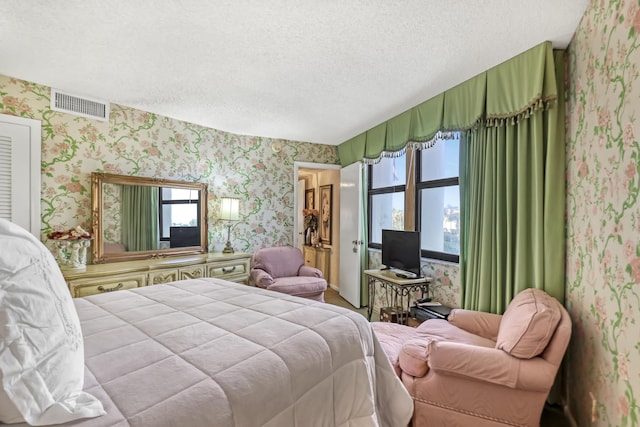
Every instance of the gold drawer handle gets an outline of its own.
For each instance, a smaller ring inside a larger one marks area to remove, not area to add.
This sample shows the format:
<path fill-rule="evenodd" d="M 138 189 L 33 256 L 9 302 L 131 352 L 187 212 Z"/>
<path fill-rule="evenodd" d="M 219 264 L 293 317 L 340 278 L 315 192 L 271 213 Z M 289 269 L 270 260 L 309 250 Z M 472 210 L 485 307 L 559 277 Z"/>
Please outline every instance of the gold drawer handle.
<path fill-rule="evenodd" d="M 234 271 L 235 271 L 236 267 L 237 266 L 234 266 L 229 269 L 228 269 L 224 267 L 222 268 L 222 272 L 226 274 L 226 273 L 230 273 Z"/>
<path fill-rule="evenodd" d="M 105 288 L 105 287 L 101 285 L 97 287 L 97 290 L 101 292 L 110 292 L 119 290 L 123 288 L 123 283 L 119 283 L 119 284 L 111 288 Z"/>

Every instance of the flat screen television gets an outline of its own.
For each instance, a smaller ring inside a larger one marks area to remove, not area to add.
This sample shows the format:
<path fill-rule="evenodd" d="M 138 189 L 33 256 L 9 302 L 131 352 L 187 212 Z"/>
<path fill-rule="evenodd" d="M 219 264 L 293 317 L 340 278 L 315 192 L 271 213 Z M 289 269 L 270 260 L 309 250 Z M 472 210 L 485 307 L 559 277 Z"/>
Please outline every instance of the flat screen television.
<path fill-rule="evenodd" d="M 410 278 L 417 278 L 422 277 L 421 265 L 420 260 L 421 255 L 420 244 L 420 232 L 415 231 L 386 230 L 382 229 L 382 263 L 388 269 L 397 270 L 397 274 L 401 277 L 404 275 Z"/>
<path fill-rule="evenodd" d="M 192 226 L 170 226 L 170 248 L 188 247 L 200 245 L 200 228 Z"/>

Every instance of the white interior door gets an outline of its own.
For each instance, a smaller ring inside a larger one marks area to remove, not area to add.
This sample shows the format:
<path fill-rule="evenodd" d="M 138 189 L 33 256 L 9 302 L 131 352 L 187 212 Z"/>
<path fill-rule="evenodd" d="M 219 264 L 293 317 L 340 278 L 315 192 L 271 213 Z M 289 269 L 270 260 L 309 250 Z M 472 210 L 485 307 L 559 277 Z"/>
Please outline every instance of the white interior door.
<path fill-rule="evenodd" d="M 361 246 L 362 238 L 362 205 L 361 200 L 362 194 L 361 163 L 358 162 L 341 169 L 340 200 L 340 277 L 339 283 L 341 296 L 356 308 L 361 308 L 361 264 L 360 251 L 365 249 Z"/>
<path fill-rule="evenodd" d="M 6 115 L 0 115 L 0 217 L 11 221 L 28 230 L 40 239 L 41 220 L 40 213 L 40 194 L 41 123 L 35 120 Z"/>
<path fill-rule="evenodd" d="M 306 187 L 305 186 L 305 180 L 298 180 L 297 199 L 298 210 L 296 208 L 297 240 L 297 246 L 302 252 L 304 243 L 304 220 L 302 212 L 302 208 L 300 205 L 304 206 L 305 194 Z"/>

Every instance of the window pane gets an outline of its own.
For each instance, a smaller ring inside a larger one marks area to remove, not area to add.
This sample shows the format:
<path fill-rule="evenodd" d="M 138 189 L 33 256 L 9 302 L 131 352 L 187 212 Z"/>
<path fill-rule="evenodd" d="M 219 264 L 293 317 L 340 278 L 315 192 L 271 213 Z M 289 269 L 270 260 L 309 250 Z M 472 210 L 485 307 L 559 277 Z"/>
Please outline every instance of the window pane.
<path fill-rule="evenodd" d="M 450 178 L 459 176 L 459 135 L 461 134 L 456 133 L 456 139 L 439 141 L 432 147 L 427 149 L 421 150 L 421 173 L 420 177 L 422 182 L 446 178 Z"/>
<path fill-rule="evenodd" d="M 440 187 L 420 190 L 421 202 L 421 249 L 459 255 L 460 251 L 460 216 L 459 186 Z"/>
<path fill-rule="evenodd" d="M 183 189 L 171 188 L 166 188 L 162 187 L 162 196 L 163 200 L 198 200 L 198 190 Z"/>
<path fill-rule="evenodd" d="M 169 226 L 197 226 L 198 210 L 198 205 L 194 203 L 188 204 L 164 204 L 162 207 L 162 237 L 168 238 L 170 233 Z"/>
<path fill-rule="evenodd" d="M 380 162 L 372 167 L 372 189 L 401 185 L 405 185 L 406 181 L 406 155 L 395 158 L 382 158 Z"/>
<path fill-rule="evenodd" d="M 369 238 L 370 243 L 381 243 L 382 235 L 382 229 L 387 229 L 404 230 L 404 192 L 391 193 L 376 195 L 372 196 L 371 203 L 369 210 L 371 217 L 371 235 Z"/>

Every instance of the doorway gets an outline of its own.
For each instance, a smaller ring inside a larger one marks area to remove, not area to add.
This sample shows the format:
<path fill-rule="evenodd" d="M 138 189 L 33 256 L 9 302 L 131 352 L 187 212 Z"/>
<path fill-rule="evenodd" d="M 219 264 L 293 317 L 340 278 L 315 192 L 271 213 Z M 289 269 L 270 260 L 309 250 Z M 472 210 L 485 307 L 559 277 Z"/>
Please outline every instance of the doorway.
<path fill-rule="evenodd" d="M 321 247 L 328 258 L 327 262 L 329 274 L 325 277 L 330 287 L 339 290 L 340 226 L 340 165 L 335 165 L 301 162 L 294 162 L 294 193 L 295 197 L 294 204 L 295 214 L 293 243 L 302 250 L 305 241 L 304 230 L 304 218 L 301 212 L 312 204 L 312 208 L 317 210 L 319 215 L 322 211 L 321 201 L 325 201 L 325 212 L 328 197 L 330 205 L 330 223 L 324 222 L 319 217 L 319 223 L 325 226 L 323 230 L 324 235 L 319 236 Z"/>

